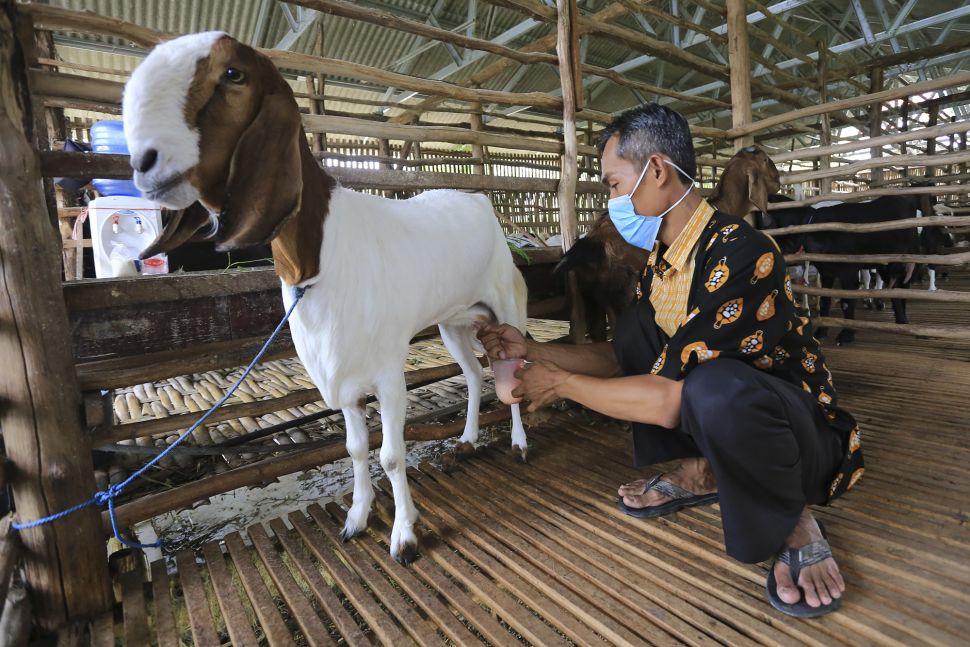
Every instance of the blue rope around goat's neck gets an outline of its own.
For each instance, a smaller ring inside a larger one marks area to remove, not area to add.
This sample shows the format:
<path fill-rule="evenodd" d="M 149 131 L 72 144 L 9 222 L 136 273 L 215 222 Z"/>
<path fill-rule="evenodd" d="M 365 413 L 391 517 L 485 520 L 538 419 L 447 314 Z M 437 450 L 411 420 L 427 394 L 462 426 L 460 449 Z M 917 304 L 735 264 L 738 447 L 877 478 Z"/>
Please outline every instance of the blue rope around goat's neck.
<path fill-rule="evenodd" d="M 93 497 L 67 509 L 49 516 L 29 522 L 13 522 L 12 527 L 18 530 L 29 529 L 53 522 L 91 505 L 107 506 L 114 535 L 123 545 L 132 548 L 161 547 L 160 540 L 150 544 L 143 544 L 131 541 L 122 536 L 118 528 L 114 505 L 115 498 L 121 494 L 125 488 L 157 463 L 176 447 L 188 436 L 201 425 L 220 407 L 229 399 L 267 351 L 288 320 L 306 291 L 307 287 L 293 287 L 294 300 L 275 329 L 238 379 L 219 401 L 206 412 L 172 444 L 145 465 L 122 482 L 111 486 L 106 490 L 96 492 Z"/>

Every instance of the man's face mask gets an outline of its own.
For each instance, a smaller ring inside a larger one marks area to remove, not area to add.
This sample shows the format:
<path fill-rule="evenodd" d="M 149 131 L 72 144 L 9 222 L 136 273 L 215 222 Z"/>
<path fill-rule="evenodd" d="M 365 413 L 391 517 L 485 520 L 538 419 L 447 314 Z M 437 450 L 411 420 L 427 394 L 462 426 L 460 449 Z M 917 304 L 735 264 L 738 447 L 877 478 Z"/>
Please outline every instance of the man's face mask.
<path fill-rule="evenodd" d="M 664 216 L 681 203 L 687 196 L 693 187 L 689 186 L 683 195 L 672 205 L 662 213 L 655 216 L 637 214 L 631 197 L 636 191 L 642 181 L 650 164 L 644 168 L 630 193 L 625 195 L 610 199 L 608 203 L 609 216 L 622 237 L 630 244 L 649 251 L 653 249 Z M 685 177 L 693 182 L 691 177 L 672 161 L 664 159 L 663 161 L 673 167 Z"/>

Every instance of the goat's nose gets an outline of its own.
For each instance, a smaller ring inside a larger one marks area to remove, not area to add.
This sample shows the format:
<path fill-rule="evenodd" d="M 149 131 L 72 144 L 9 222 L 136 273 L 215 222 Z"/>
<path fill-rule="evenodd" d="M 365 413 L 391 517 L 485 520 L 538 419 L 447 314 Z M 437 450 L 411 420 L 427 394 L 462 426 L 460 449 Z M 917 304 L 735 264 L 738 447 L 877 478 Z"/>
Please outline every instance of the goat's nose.
<path fill-rule="evenodd" d="M 156 149 L 148 149 L 139 157 L 133 156 L 130 161 L 132 168 L 142 173 L 145 173 L 153 167 L 157 161 L 158 153 Z"/>

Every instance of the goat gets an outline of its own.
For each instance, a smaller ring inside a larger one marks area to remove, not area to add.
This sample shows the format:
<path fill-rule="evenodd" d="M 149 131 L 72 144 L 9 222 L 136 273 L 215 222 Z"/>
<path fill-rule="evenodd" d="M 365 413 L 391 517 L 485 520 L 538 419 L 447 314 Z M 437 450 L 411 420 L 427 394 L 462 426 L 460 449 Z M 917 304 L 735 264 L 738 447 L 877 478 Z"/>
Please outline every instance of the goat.
<path fill-rule="evenodd" d="M 143 255 L 164 251 L 199 236 L 211 238 L 221 252 L 270 242 L 287 309 L 295 298 L 293 287 L 309 288 L 289 320 L 295 350 L 329 406 L 343 410 L 354 475 L 353 501 L 341 534 L 345 540 L 364 530 L 374 497 L 368 465 L 368 436 L 363 396 L 373 391 L 380 402 L 383 432 L 380 462 L 393 487 L 395 514 L 389 550 L 395 559 L 405 564 L 417 557 L 416 512 L 406 478 L 404 427 L 407 400 L 403 369 L 413 334 L 437 322 L 445 345 L 465 373 L 470 393 L 462 444 L 476 441 L 483 372 L 475 355 L 475 326 L 486 320 L 507 322 L 525 332 L 526 288 L 487 196 L 450 190 L 429 191 L 401 201 L 344 189 L 314 160 L 291 88 L 268 58 L 219 31 L 183 36 L 157 46 L 132 74 L 123 95 L 123 114 L 136 186 L 150 199 L 181 210 L 198 200 L 208 209 L 204 212 L 182 211 Z M 525 458 L 526 438 L 517 406 L 513 406 L 512 448 Z"/>
<path fill-rule="evenodd" d="M 763 212 L 757 218 L 757 228 L 770 228 L 809 224 L 837 222 L 864 223 L 885 222 L 916 217 L 918 200 L 907 196 L 886 196 L 867 202 L 837 204 L 818 208 L 800 207 Z M 778 237 L 779 244 L 785 254 L 800 252 L 848 255 L 857 254 L 914 254 L 919 252 L 919 242 L 916 229 L 907 229 L 860 234 L 830 231 L 787 235 Z M 848 263 L 817 263 L 823 288 L 832 288 L 837 279 L 844 290 L 856 290 L 859 286 L 860 265 Z M 890 263 L 877 268 L 887 288 L 909 288 L 915 264 Z M 896 323 L 908 324 L 905 299 L 892 299 Z M 842 299 L 840 303 L 845 319 L 855 319 L 855 299 Z M 848 344 L 854 340 L 855 335 L 852 329 L 844 328 L 836 338 L 837 345 Z M 831 297 L 821 297 L 819 308 L 820 316 L 828 316 L 831 305 Z M 828 333 L 823 326 L 815 331 L 819 339 Z"/>
<path fill-rule="evenodd" d="M 573 296 L 582 300 L 586 314 L 585 323 L 594 342 L 607 339 L 607 321 L 612 328 L 618 315 L 632 302 L 636 283 L 650 254 L 625 242 L 605 212 L 598 217 L 585 237 L 579 240 L 566 252 L 554 271 L 559 276 L 573 270 L 580 294 Z M 751 146 L 738 151 L 726 165 L 719 181 L 709 199 L 716 208 L 731 215 L 745 217 L 753 210 L 765 211 L 770 200 L 780 188 L 779 174 L 774 164 L 764 151 L 757 147 Z"/>

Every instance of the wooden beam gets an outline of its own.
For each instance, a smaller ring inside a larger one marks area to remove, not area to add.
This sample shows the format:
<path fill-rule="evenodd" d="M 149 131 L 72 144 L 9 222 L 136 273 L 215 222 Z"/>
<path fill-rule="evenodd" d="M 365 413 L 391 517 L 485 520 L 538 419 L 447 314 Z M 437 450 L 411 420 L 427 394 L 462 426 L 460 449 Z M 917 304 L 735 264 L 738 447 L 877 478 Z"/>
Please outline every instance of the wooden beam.
<path fill-rule="evenodd" d="M 60 239 L 43 208 L 45 204 L 37 156 L 26 137 L 31 123 L 28 82 L 22 54 L 14 34 L 14 2 L 0 1 L 0 206 L 0 322 L 0 360 L 4 364 L 0 376 L 0 420 L 6 453 L 15 468 L 11 484 L 18 521 L 33 521 L 65 510 L 91 497 L 96 492 L 90 446 L 81 426 L 79 389 L 74 374 L 66 309 L 60 291 Z M 38 625 L 51 632 L 66 623 L 110 610 L 112 600 L 98 510 L 91 505 L 61 520 L 19 532 L 23 542 L 26 577 Z"/>
<path fill-rule="evenodd" d="M 867 223 L 834 222 L 799 225 L 770 229 L 763 229 L 762 232 L 771 236 L 780 236 L 803 233 L 811 233 L 825 231 L 838 231 L 850 233 L 867 233 L 896 230 L 920 227 L 970 225 L 970 216 L 965 217 L 951 216 L 927 216 L 929 217 L 913 218 L 883 222 Z"/>
<path fill-rule="evenodd" d="M 790 152 L 771 155 L 771 159 L 777 164 L 783 162 L 816 158 L 822 155 L 833 155 L 856 151 L 872 147 L 881 147 L 887 145 L 956 133 L 965 133 L 970 131 L 970 120 L 964 120 L 931 128 L 923 128 L 874 138 L 862 139 L 848 143 L 835 145 L 828 147 L 805 148 Z"/>
<path fill-rule="evenodd" d="M 883 289 L 861 290 L 830 289 L 799 285 L 793 283 L 792 288 L 793 292 L 813 296 L 825 296 L 843 299 L 874 298 L 899 299 L 940 302 L 945 303 L 970 303 L 970 292 L 961 292 L 942 290 L 933 291 L 921 289 Z"/>
<path fill-rule="evenodd" d="M 847 202 L 852 202 L 860 200 L 866 200 L 877 197 L 891 195 L 943 195 L 954 193 L 954 187 L 946 186 L 930 186 L 926 187 L 910 187 L 879 189 L 846 193 L 838 193 L 822 194 L 801 200 L 788 202 L 773 203 L 768 206 L 771 211 L 804 206 L 831 200 L 837 200 Z"/>
<path fill-rule="evenodd" d="M 752 120 L 751 87 L 751 74 L 745 5 L 744 0 L 727 0 L 727 27 L 730 70 L 730 85 L 732 109 L 732 127 L 735 132 L 748 127 Z M 750 134 L 738 136 L 734 139 L 735 151 L 754 143 L 753 138 Z"/>
<path fill-rule="evenodd" d="M 582 93 L 582 86 L 576 87 L 577 76 L 575 72 L 574 49 L 578 36 L 576 31 L 578 12 L 575 0 L 557 0 L 557 54 L 559 62 L 559 75 L 563 99 L 563 124 L 564 148 L 561 160 L 562 168 L 558 188 L 559 218 L 563 252 L 570 249 L 578 237 L 578 225 L 575 202 L 578 160 L 578 143 L 576 125 L 576 95 Z"/>
<path fill-rule="evenodd" d="M 891 263 L 912 263 L 942 265 L 962 265 L 970 262 L 970 252 L 941 255 L 891 254 L 871 254 L 849 255 L 802 253 L 785 255 L 785 260 L 787 264 L 801 263 L 806 261 L 820 263 L 847 263 L 858 264 L 864 267 L 875 265 Z"/>
<path fill-rule="evenodd" d="M 820 39 L 817 43 L 817 50 L 819 57 L 818 66 L 819 88 L 819 102 L 824 103 L 828 101 L 827 82 L 828 51 L 826 43 Z M 820 144 L 823 148 L 831 145 L 831 124 L 828 112 L 820 116 Z M 831 178 L 827 175 L 821 175 L 820 193 L 830 193 L 832 188 Z M 827 172 L 831 165 L 831 157 L 823 154 L 818 160 L 820 172 Z"/>
<path fill-rule="evenodd" d="M 393 170 L 361 169 L 338 167 L 327 167 L 327 172 L 346 186 L 360 189 L 419 190 L 450 188 L 483 191 L 531 191 L 554 192 L 558 191 L 558 181 L 554 179 L 501 176 L 477 176 L 460 173 L 434 173 Z M 43 173 L 48 176 L 91 176 L 123 179 L 130 178 L 132 173 L 126 156 L 52 151 L 44 154 Z M 576 193 L 605 193 L 606 190 L 600 182 L 577 182 Z"/>
<path fill-rule="evenodd" d="M 782 184 L 793 184 L 825 178 L 842 177 L 851 177 L 860 171 L 867 169 L 876 169 L 904 165 L 920 166 L 930 163 L 926 154 L 911 154 L 909 155 L 896 155 L 888 157 L 877 157 L 870 159 L 824 170 L 803 172 L 783 175 L 780 178 Z M 936 156 L 936 164 L 970 162 L 970 155 L 966 152 L 956 153 Z"/>
<path fill-rule="evenodd" d="M 484 130 L 484 126 L 481 111 L 482 105 L 477 103 L 470 106 L 469 121 L 472 132 L 480 133 Z M 480 159 L 485 160 L 486 156 L 486 151 L 485 146 L 479 143 L 472 144 L 472 156 Z M 478 175 L 485 175 L 485 171 L 484 164 L 480 165 L 474 165 L 472 168 L 472 173 Z"/>
<path fill-rule="evenodd" d="M 837 100 L 784 113 L 755 122 L 743 128 L 732 128 L 728 133 L 729 137 L 739 137 L 761 131 L 774 126 L 825 113 L 869 105 L 873 103 L 917 95 L 927 92 L 970 83 L 970 72 L 962 72 L 957 74 L 913 84 L 903 87 L 846 99 Z"/>
<path fill-rule="evenodd" d="M 965 340 L 970 339 L 970 331 L 965 327 L 930 326 L 913 324 L 899 324 L 884 322 L 876 322 L 853 319 L 847 319 L 832 317 L 816 317 L 811 320 L 816 327 L 833 327 L 886 332 L 921 337 L 931 337 L 944 339 Z"/>

